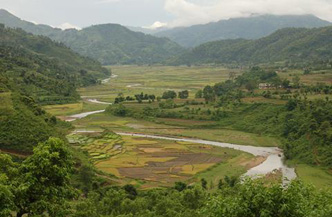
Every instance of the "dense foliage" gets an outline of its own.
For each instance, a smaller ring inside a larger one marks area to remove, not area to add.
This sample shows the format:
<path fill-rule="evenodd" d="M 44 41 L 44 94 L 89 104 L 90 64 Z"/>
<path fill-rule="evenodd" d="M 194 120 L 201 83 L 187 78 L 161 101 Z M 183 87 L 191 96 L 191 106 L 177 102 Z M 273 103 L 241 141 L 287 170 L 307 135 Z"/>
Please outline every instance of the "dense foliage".
<path fill-rule="evenodd" d="M 331 69 L 332 44 L 331 40 L 332 34 L 332 27 L 325 27 L 323 28 L 310 29 L 298 28 L 288 28 L 277 31 L 271 35 L 257 40 L 236 39 L 232 40 L 222 40 L 203 44 L 189 51 L 185 54 L 171 60 L 170 63 L 175 64 L 209 64 L 236 63 L 240 65 L 261 63 L 290 62 L 305 62 L 307 63 L 324 61 L 326 62 L 325 66 Z"/>
<path fill-rule="evenodd" d="M 235 18 L 206 24 L 190 26 L 191 27 L 181 27 L 162 31 L 156 34 L 158 36 L 167 37 L 185 47 L 194 47 L 207 42 L 225 39 L 235 39 L 239 38 L 248 39 L 256 39 L 264 37 L 279 29 L 290 27 L 301 27 L 305 28 L 322 27 L 330 25 L 332 24 L 311 15 L 302 15 L 298 16 L 294 15 L 286 15 L 282 16 L 270 15 L 263 15 L 261 16 L 254 16 L 246 18 Z"/>
<path fill-rule="evenodd" d="M 20 91 L 32 97 L 40 103 L 50 104 L 51 103 L 68 102 L 77 100 L 79 96 L 76 91 L 76 87 L 94 84 L 98 83 L 98 79 L 108 76 L 110 74 L 106 69 L 102 68 L 100 64 L 90 59 L 84 58 L 71 51 L 71 50 L 60 44 L 56 43 L 45 37 L 31 35 L 21 30 L 13 30 L 0 25 L 0 71 L 1 75 L 16 84 Z"/>
<path fill-rule="evenodd" d="M 44 143 L 41 143 L 34 148 L 34 154 L 27 158 L 20 164 L 15 163 L 6 155 L 0 154 L 0 159 L 1 165 L 0 170 L 1 174 L 0 183 L 0 195 L 5 195 L 4 199 L 8 201 L 7 202 L 4 209 L 2 206 L 0 212 L 1 216 L 10 216 L 10 211 L 17 211 L 17 217 L 27 214 L 30 216 L 45 216 L 47 212 L 51 216 L 67 216 L 68 210 L 67 200 L 74 197 L 76 193 L 74 189 L 70 184 L 70 178 L 73 168 L 73 161 L 71 155 L 63 141 L 55 138 L 51 138 Z"/>
<path fill-rule="evenodd" d="M 103 64 L 148 64 L 159 63 L 174 55 L 182 52 L 183 50 L 180 46 L 166 38 L 160 38 L 129 30 L 127 28 L 117 24 L 111 24 L 97 25 L 85 28 L 80 31 L 73 29 L 63 31 L 43 25 L 36 25 L 22 20 L 3 10 L 4 11 L 0 11 L 0 22 L 10 27 L 21 28 L 24 30 L 37 35 L 43 35 L 49 37 L 54 40 L 61 42 L 80 54 L 97 60 Z"/>
<path fill-rule="evenodd" d="M 5 78 L 0 76 L 0 148 L 10 150 L 8 149 L 30 152 L 33 146 L 39 142 L 47 140 L 51 136 L 62 136 L 66 130 L 70 128 L 70 124 L 63 122 L 48 114 L 36 103 L 34 99 L 19 92 L 17 86 Z"/>
<path fill-rule="evenodd" d="M 79 196 L 79 189 L 74 189 L 70 181 L 75 169 L 72 156 L 64 143 L 60 139 L 52 138 L 47 141 L 36 146 L 32 155 L 19 164 L 14 162 L 8 155 L 0 154 L 0 202 L 0 216 L 9 216 L 14 213 L 19 217 L 25 214 L 33 216 L 50 216 L 59 217 L 63 216 L 84 217 L 115 216 L 154 216 L 177 216 L 181 217 L 198 216 L 212 216 L 241 217 L 245 216 L 264 217 L 329 217 L 332 213 L 332 194 L 328 191 L 320 191 L 294 180 L 286 189 L 278 184 L 267 185 L 259 181 L 246 180 L 242 182 L 232 183 L 229 178 L 220 181 L 216 191 L 209 191 L 205 179 L 199 184 L 188 186 L 184 183 L 176 183 L 174 188 L 162 189 L 156 189 L 140 191 L 130 184 L 120 187 L 108 185 L 103 187 L 97 185 Z M 92 182 L 94 173 L 81 172 L 85 179 L 80 182 Z"/>

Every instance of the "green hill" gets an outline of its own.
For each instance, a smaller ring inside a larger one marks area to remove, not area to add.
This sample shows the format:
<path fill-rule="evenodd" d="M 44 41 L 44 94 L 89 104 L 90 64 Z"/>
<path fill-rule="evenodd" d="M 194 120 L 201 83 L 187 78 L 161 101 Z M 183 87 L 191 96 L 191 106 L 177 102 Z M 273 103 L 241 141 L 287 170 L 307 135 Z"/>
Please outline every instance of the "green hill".
<path fill-rule="evenodd" d="M 327 60 L 331 60 L 332 54 L 332 27 L 325 27 L 321 28 L 310 29 L 298 28 L 288 28 L 277 31 L 271 35 L 257 40 L 248 40 L 242 39 L 228 40 L 224 40 L 206 43 L 195 48 L 185 54 L 172 59 L 169 63 L 176 64 L 206 64 L 215 63 L 220 64 L 227 63 L 252 64 L 282 62 L 302 62 Z"/>
<path fill-rule="evenodd" d="M 312 15 L 300 15 L 302 16 L 290 15 L 279 16 L 271 15 L 263 15 L 261 16 L 255 16 L 247 18 L 237 18 L 200 25 L 196 25 L 189 27 L 183 27 L 162 31 L 155 34 L 156 36 L 167 37 L 185 47 L 194 47 L 207 42 L 219 40 L 244 38 L 242 39 L 258 39 L 269 35 L 278 30 L 283 28 L 294 27 L 312 28 L 315 27 L 323 27 L 331 25 L 331 23 L 320 19 Z"/>
<path fill-rule="evenodd" d="M 56 43 L 45 37 L 32 35 L 21 30 L 13 30 L 0 25 L 0 56 L 1 54 L 0 64 L 1 74 L 16 83 L 21 92 L 34 98 L 39 103 L 45 104 L 69 102 L 76 101 L 79 97 L 76 91 L 76 87 L 89 85 L 97 83 L 98 79 L 106 77 L 110 74 L 107 70 L 101 67 L 100 63 L 90 59 L 82 57 L 72 51 L 63 45 Z"/>
<path fill-rule="evenodd" d="M 180 46 L 166 38 L 159 38 L 142 33 L 130 31 L 129 29 L 117 24 L 106 24 L 102 25 L 91 26 L 80 31 L 74 30 L 64 31 L 62 35 L 58 39 L 79 53 L 85 56 L 88 56 L 99 61 L 104 64 L 150 64 L 157 63 L 183 51 Z"/>
<path fill-rule="evenodd" d="M 9 27 L 22 29 L 33 34 L 46 36 L 56 41 L 64 43 L 64 44 L 80 54 L 97 60 L 103 64 L 149 64 L 158 63 L 169 58 L 174 55 L 185 50 L 177 44 L 166 38 L 162 38 L 156 37 L 142 33 L 132 31 L 125 27 L 117 24 L 109 24 L 97 25 L 85 28 L 79 31 L 74 29 L 66 30 L 62 31 L 62 30 L 45 25 L 37 25 L 20 19 L 4 10 L 0 10 L 0 23 L 2 23 Z"/>
<path fill-rule="evenodd" d="M 70 125 L 63 123 L 47 113 L 41 108 L 39 104 L 45 104 L 64 103 L 77 101 L 80 97 L 76 90 L 77 87 L 97 83 L 99 79 L 110 75 L 98 62 L 80 56 L 63 45 L 56 43 L 45 37 L 32 35 L 21 30 L 16 30 L 4 27 L 4 25 L 0 25 L 0 149 L 5 149 L 25 151 L 31 151 L 33 146 L 39 142 L 47 140 L 51 136 L 62 136 L 61 132 L 66 130 Z"/>
<path fill-rule="evenodd" d="M 3 66 L 1 63 L 0 84 L 0 150 L 16 150 L 22 152 L 32 152 L 32 147 L 41 142 L 46 140 L 51 136 L 63 137 L 63 133 L 71 126 L 55 118 L 55 117 L 48 114 L 38 105 L 32 97 L 20 92 L 20 90 L 22 83 L 18 82 L 18 79 L 12 78 L 3 74 Z"/>

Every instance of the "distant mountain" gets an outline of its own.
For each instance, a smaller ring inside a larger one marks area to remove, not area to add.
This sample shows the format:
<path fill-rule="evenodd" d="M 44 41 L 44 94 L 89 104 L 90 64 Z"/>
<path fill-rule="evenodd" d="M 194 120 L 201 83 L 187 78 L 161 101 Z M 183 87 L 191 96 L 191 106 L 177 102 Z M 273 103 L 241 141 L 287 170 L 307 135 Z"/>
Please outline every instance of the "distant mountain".
<path fill-rule="evenodd" d="M 140 27 L 138 27 L 127 26 L 125 27 L 132 31 L 137 32 L 139 32 L 147 34 L 153 35 L 159 32 L 164 31 L 169 29 L 165 28 L 162 28 L 152 29 Z"/>
<path fill-rule="evenodd" d="M 1 23 L 0 28 L 0 74 L 12 83 L 17 85 L 18 91 L 23 94 L 28 95 L 38 102 L 44 104 L 67 102 L 73 102 L 80 98 L 76 90 L 77 87 L 89 85 L 98 83 L 98 79 L 104 78 L 110 75 L 109 71 L 102 67 L 100 63 L 94 60 L 80 56 L 62 44 L 56 43 L 47 37 L 41 36 L 35 36 L 22 30 L 18 30 L 6 28 Z"/>
<path fill-rule="evenodd" d="M 71 29 L 62 31 L 62 30 L 43 25 L 36 25 L 30 22 L 24 21 L 4 10 L 0 10 L 0 23 L 4 23 L 7 26 L 15 28 L 21 28 L 26 31 L 38 35 L 43 35 L 57 41 L 62 42 L 67 46 L 82 55 L 87 56 L 99 61 L 104 64 L 149 64 L 158 63 L 180 52 L 183 52 L 183 48 L 177 44 L 166 38 L 162 38 L 156 37 L 142 33 L 132 31 L 127 28 L 117 24 L 109 24 L 97 25 L 82 29 L 82 30 Z"/>
<path fill-rule="evenodd" d="M 67 45 L 77 52 L 83 55 L 88 56 L 99 61 L 104 64 L 149 64 L 158 63 L 184 50 L 180 46 L 166 38 L 160 38 L 144 34 L 145 33 L 134 32 L 118 24 L 104 24 L 102 25 L 97 25 L 86 28 L 80 31 L 75 30 L 65 31 L 59 36 L 53 37 Z"/>
<path fill-rule="evenodd" d="M 255 16 L 247 18 L 238 18 L 200 25 L 196 25 L 188 27 L 175 28 L 157 33 L 154 35 L 161 37 L 166 37 L 185 47 L 194 47 L 207 42 L 226 39 L 236 39 L 240 38 L 247 39 L 257 39 L 271 34 L 279 29 L 290 27 L 303 28 L 325 27 L 332 24 L 330 22 L 322 20 L 312 15 L 303 15 L 299 16 L 293 15 L 282 16 L 268 15 L 263 15 L 261 16 Z"/>
<path fill-rule="evenodd" d="M 174 64 L 193 64 L 238 63 L 243 64 L 247 63 L 252 64 L 277 62 L 282 61 L 290 61 L 299 62 L 332 60 L 332 26 L 330 27 L 326 27 L 310 29 L 300 28 L 288 28 L 277 31 L 271 35 L 257 40 L 233 39 L 210 42 L 201 45 L 184 54 L 172 59 L 169 63 Z"/>
<path fill-rule="evenodd" d="M 32 33 L 36 35 L 46 35 L 57 32 L 61 32 L 61 29 L 53 28 L 51 26 L 40 24 L 34 24 L 34 23 L 22 20 L 7 11 L 3 9 L 0 9 L 0 23 L 2 23 L 9 27 L 14 28 L 20 28 L 26 31 L 27 32 Z"/>

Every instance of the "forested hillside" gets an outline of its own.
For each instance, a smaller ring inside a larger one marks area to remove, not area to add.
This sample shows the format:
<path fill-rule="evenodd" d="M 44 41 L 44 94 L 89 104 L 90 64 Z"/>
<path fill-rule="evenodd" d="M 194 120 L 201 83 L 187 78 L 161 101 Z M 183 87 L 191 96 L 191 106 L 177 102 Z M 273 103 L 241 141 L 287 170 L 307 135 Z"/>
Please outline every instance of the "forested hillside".
<path fill-rule="evenodd" d="M 30 97 L 19 91 L 21 84 L 16 83 L 17 79 L 12 79 L 0 72 L 0 149 L 9 150 L 18 150 L 22 152 L 31 152 L 33 147 L 38 143 L 46 140 L 51 136 L 62 136 L 61 132 L 70 126 L 57 120 L 55 117 L 48 114 Z"/>
<path fill-rule="evenodd" d="M 99 79 L 110 75 L 109 71 L 101 67 L 100 63 L 87 58 L 81 57 L 63 45 L 56 43 L 45 37 L 37 36 L 27 33 L 21 30 L 15 30 L 6 28 L 1 24 L 0 29 L 0 139 L 0 149 L 11 149 L 23 151 L 31 151 L 33 146 L 40 142 L 44 141 L 51 136 L 61 136 L 61 131 L 66 130 L 68 126 L 45 112 L 38 104 L 48 104 L 67 103 L 77 101 L 80 97 L 76 91 L 76 87 L 97 84 Z"/>
<path fill-rule="evenodd" d="M 101 25 L 91 26 L 80 31 L 74 30 L 67 30 L 58 36 L 57 40 L 61 41 L 77 52 L 85 56 L 88 56 L 99 61 L 104 64 L 149 64 L 158 63 L 174 55 L 182 52 L 183 50 L 180 46 L 166 38 L 159 38 L 142 33 L 130 31 L 129 29 L 117 24 L 105 24 Z"/>
<path fill-rule="evenodd" d="M 183 52 L 185 50 L 177 44 L 166 38 L 160 38 L 138 32 L 134 32 L 123 26 L 116 24 L 111 24 L 97 25 L 85 28 L 81 30 L 72 29 L 63 31 L 59 29 L 44 25 L 37 25 L 20 19 L 4 10 L 0 10 L 0 23 L 4 23 L 6 26 L 14 28 L 21 28 L 26 31 L 38 35 L 46 36 L 56 41 L 64 43 L 64 44 L 80 54 L 97 60 L 103 64 L 149 64 L 158 63 L 176 54 Z"/>
<path fill-rule="evenodd" d="M 81 57 L 63 45 L 56 43 L 45 37 L 32 35 L 21 30 L 14 30 L 0 26 L 0 43 L 1 59 L 0 61 L 1 75 L 16 83 L 21 92 L 32 97 L 38 102 L 44 104 L 70 102 L 77 100 L 79 96 L 76 91 L 76 87 L 89 85 L 97 83 L 99 79 L 110 75 L 109 71 L 101 67 L 100 63 L 87 58 Z"/>
<path fill-rule="evenodd" d="M 185 54 L 171 60 L 171 64 L 216 64 L 227 63 L 252 64 L 282 62 L 312 62 L 331 59 L 332 51 L 332 27 L 325 27 L 321 28 L 312 29 L 296 28 L 290 28 L 279 30 L 271 35 L 257 40 L 248 40 L 242 39 L 228 40 L 224 40 L 206 43 L 195 48 Z"/>
<path fill-rule="evenodd" d="M 244 38 L 242 39 L 258 39 L 266 36 L 280 29 L 290 27 L 301 27 L 305 28 L 322 27 L 330 25 L 332 24 L 328 22 L 311 15 L 300 15 L 302 16 L 290 15 L 279 16 L 271 15 L 264 15 L 262 16 L 256 16 L 245 18 L 237 18 L 199 25 L 196 25 L 188 27 L 181 27 L 156 33 L 155 36 L 167 37 L 185 47 L 194 47 L 207 42 L 219 40 Z"/>

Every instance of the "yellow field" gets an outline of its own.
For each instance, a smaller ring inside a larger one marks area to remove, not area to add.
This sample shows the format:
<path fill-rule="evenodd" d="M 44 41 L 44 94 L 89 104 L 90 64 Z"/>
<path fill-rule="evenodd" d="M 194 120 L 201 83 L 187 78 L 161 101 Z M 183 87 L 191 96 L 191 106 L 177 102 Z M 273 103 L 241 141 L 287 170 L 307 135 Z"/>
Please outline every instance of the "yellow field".
<path fill-rule="evenodd" d="M 133 180 L 141 180 L 145 183 L 144 187 L 149 187 L 153 183 L 158 183 L 163 186 L 168 186 L 172 185 L 177 181 L 184 181 L 195 180 L 196 175 L 209 169 L 215 166 L 221 165 L 225 168 L 232 167 L 234 171 L 230 174 L 239 175 L 248 169 L 246 165 L 233 163 L 235 158 L 240 162 L 255 158 L 251 155 L 230 149 L 215 147 L 211 146 L 164 140 L 123 136 L 119 136 L 110 132 L 108 133 L 72 134 L 68 136 L 70 143 L 77 146 L 87 151 L 96 168 L 106 173 L 112 174 L 121 179 L 121 182 L 129 183 Z M 209 176 L 207 180 L 214 179 L 216 176 L 221 178 L 220 173 Z"/>

